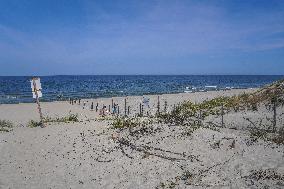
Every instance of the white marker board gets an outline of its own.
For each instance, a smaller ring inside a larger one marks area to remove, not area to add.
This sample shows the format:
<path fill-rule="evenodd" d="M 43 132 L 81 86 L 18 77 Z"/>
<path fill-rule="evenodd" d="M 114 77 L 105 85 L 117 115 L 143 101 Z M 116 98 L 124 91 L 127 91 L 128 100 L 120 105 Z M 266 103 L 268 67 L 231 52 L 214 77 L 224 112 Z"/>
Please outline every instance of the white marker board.
<path fill-rule="evenodd" d="M 31 87 L 33 92 L 34 90 L 34 88 L 33 81 L 35 81 L 36 90 L 41 90 L 42 89 L 41 85 L 40 78 L 35 78 L 34 80 L 31 80 Z"/>
<path fill-rule="evenodd" d="M 35 92 L 37 91 L 38 98 L 41 98 L 42 96 L 42 94 L 41 89 L 42 89 L 41 85 L 40 78 L 34 78 L 29 82 L 31 82 L 31 86 L 32 90 L 33 98 L 36 98 L 36 94 Z M 35 87 L 34 85 L 35 83 Z"/>

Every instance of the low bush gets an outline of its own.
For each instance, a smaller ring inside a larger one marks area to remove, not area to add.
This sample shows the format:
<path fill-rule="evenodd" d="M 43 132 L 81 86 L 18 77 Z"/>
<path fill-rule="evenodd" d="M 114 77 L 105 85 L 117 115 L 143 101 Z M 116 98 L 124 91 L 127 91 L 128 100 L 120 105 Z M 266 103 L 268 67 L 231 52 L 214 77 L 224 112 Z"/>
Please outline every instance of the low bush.
<path fill-rule="evenodd" d="M 261 139 L 267 141 L 273 142 L 279 145 L 284 145 L 284 128 L 279 129 L 278 131 L 270 132 L 267 131 L 263 129 L 258 128 L 254 128 L 250 130 L 250 137 L 254 143 L 256 141 L 259 139 Z"/>
<path fill-rule="evenodd" d="M 139 126 L 146 126 L 154 122 L 153 119 L 147 118 L 149 119 L 141 118 L 137 118 L 139 117 L 134 118 L 122 117 L 115 117 L 112 123 L 113 128 L 120 129 L 129 128 L 133 128 Z"/>
<path fill-rule="evenodd" d="M 0 120 L 0 132 L 9 132 L 13 126 L 13 125 L 10 121 L 6 120 Z"/>
<path fill-rule="evenodd" d="M 42 126 L 42 122 L 38 121 L 31 120 L 29 121 L 27 126 L 31 128 L 40 127 Z"/>
<path fill-rule="evenodd" d="M 56 118 L 47 117 L 43 119 L 43 123 L 64 123 L 73 122 L 77 122 L 79 121 L 78 116 L 77 114 L 71 114 L 69 115 L 64 117 L 60 117 Z M 31 120 L 29 121 L 27 126 L 31 128 L 42 126 L 42 122 L 41 121 L 37 121 Z"/>
<path fill-rule="evenodd" d="M 68 116 L 62 117 L 52 118 L 48 117 L 44 118 L 44 122 L 46 123 L 51 122 L 62 122 L 66 123 L 71 122 L 77 122 L 79 121 L 78 116 L 77 114 L 69 114 Z"/>

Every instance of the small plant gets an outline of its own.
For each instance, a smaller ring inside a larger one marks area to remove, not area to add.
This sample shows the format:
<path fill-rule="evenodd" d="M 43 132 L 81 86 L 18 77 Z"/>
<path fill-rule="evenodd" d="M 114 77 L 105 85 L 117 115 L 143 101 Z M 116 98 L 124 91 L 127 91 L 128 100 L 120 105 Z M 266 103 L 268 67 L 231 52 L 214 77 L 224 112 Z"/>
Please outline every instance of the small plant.
<path fill-rule="evenodd" d="M 159 185 L 154 188 L 156 189 L 171 189 L 175 188 L 178 184 L 176 182 L 170 181 L 166 181 L 164 184 L 162 181 Z"/>
<path fill-rule="evenodd" d="M 182 180 L 183 180 L 186 185 L 189 185 L 190 184 L 193 177 L 194 177 L 194 173 L 193 175 L 190 171 L 186 170 L 186 172 L 185 170 L 180 178 Z"/>
<path fill-rule="evenodd" d="M 66 123 L 71 122 L 77 122 L 79 121 L 78 116 L 77 114 L 69 114 L 68 116 L 55 118 L 48 117 L 44 118 L 44 122 L 46 123 L 51 122 L 62 122 Z"/>
<path fill-rule="evenodd" d="M 10 121 L 6 120 L 0 120 L 0 132 L 9 132 L 13 126 L 13 125 Z"/>
<path fill-rule="evenodd" d="M 42 122 L 41 121 L 37 121 L 31 120 L 29 121 L 27 126 L 31 128 L 39 127 L 42 126 Z"/>
<path fill-rule="evenodd" d="M 275 143 L 280 145 L 280 144 L 284 145 L 284 128 L 282 127 L 278 132 L 271 140 L 271 141 L 275 142 Z"/>
<path fill-rule="evenodd" d="M 70 114 L 69 116 L 65 117 L 64 121 L 65 119 L 65 121 L 78 122 L 79 121 L 78 116 L 77 114 Z"/>
<path fill-rule="evenodd" d="M 194 119 L 198 118 L 198 114 L 197 113 L 199 109 L 199 106 L 189 101 L 187 101 L 182 103 L 173 109 L 170 113 L 166 113 L 157 115 L 157 116 L 161 123 L 162 122 L 177 125 L 191 125 L 192 123 L 192 121 L 197 121 L 192 119 Z"/>
<path fill-rule="evenodd" d="M 284 181 L 284 175 L 276 172 L 274 170 L 270 169 L 265 169 L 267 170 L 255 170 L 251 171 L 251 174 L 247 177 L 254 180 L 273 180 Z"/>
<path fill-rule="evenodd" d="M 120 129 L 126 128 L 135 127 L 138 125 L 137 121 L 133 118 L 124 118 L 116 117 L 118 118 L 114 119 L 113 124 L 112 122 L 113 128 Z"/>
<path fill-rule="evenodd" d="M 119 129 L 128 128 L 133 128 L 139 126 L 146 126 L 154 122 L 153 119 L 149 118 L 150 119 L 140 118 L 135 118 L 121 117 L 117 117 L 113 120 L 112 124 L 114 129 L 115 128 Z"/>

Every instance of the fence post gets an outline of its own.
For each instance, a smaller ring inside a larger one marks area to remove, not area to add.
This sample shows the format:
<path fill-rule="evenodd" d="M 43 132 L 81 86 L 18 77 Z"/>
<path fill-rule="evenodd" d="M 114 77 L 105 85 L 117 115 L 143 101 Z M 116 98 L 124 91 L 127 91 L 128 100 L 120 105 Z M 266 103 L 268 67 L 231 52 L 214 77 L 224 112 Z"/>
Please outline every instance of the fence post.
<path fill-rule="evenodd" d="M 139 116 L 141 116 L 142 112 L 142 106 L 140 102 L 139 107 Z"/>
<path fill-rule="evenodd" d="M 167 111 L 167 101 L 165 101 L 164 104 L 164 113 L 168 112 Z"/>
<path fill-rule="evenodd" d="M 224 120 L 223 116 L 224 112 L 224 107 L 222 103 L 221 110 L 221 126 L 224 127 Z"/>
<path fill-rule="evenodd" d="M 202 119 L 202 112 L 200 108 L 199 113 L 199 124 L 201 127 Z"/>
<path fill-rule="evenodd" d="M 130 115 L 130 106 L 128 106 L 128 115 Z"/>
<path fill-rule="evenodd" d="M 276 102 L 277 100 L 276 95 L 273 101 L 273 130 L 275 133 L 276 129 L 276 118 L 277 114 L 276 109 Z"/>
<path fill-rule="evenodd" d="M 160 112 L 160 100 L 158 95 L 158 97 L 157 109 L 158 115 Z"/>
<path fill-rule="evenodd" d="M 41 122 L 39 123 L 41 123 L 41 127 L 45 127 L 45 126 L 42 113 L 39 99 L 38 90 L 36 86 L 36 78 L 33 78 L 32 81 L 33 86 L 33 90 L 36 96 L 36 102 L 38 106 L 38 109 L 40 117 Z"/>
<path fill-rule="evenodd" d="M 127 101 L 125 97 L 124 104 L 124 111 L 125 109 L 124 114 L 126 117 L 127 113 Z"/>

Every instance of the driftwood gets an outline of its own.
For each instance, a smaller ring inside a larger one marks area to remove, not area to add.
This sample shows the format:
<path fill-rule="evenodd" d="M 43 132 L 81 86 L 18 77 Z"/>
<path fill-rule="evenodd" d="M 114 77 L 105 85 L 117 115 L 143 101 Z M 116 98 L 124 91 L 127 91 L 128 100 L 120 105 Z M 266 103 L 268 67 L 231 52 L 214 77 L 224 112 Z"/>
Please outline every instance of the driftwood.
<path fill-rule="evenodd" d="M 100 160 L 98 156 L 97 158 L 93 159 L 96 160 L 98 162 L 106 162 L 104 163 L 108 162 L 111 162 L 111 160 Z"/>
<path fill-rule="evenodd" d="M 135 151 L 142 152 L 148 155 L 152 155 L 158 157 L 168 160 L 173 161 L 188 161 L 186 160 L 195 161 L 200 161 L 196 156 L 192 155 L 187 155 L 184 153 L 172 152 L 168 150 L 162 150 L 164 149 L 149 146 L 143 145 L 138 146 L 133 144 L 129 141 L 123 138 L 121 138 L 116 140 L 119 144 L 119 148 L 120 148 L 123 154 L 132 159 L 134 158 L 132 157 L 124 151 L 123 146 L 129 147 L 133 150 Z M 172 157 L 169 155 L 175 155 L 180 157 Z"/>

